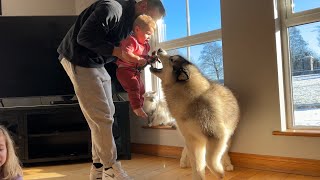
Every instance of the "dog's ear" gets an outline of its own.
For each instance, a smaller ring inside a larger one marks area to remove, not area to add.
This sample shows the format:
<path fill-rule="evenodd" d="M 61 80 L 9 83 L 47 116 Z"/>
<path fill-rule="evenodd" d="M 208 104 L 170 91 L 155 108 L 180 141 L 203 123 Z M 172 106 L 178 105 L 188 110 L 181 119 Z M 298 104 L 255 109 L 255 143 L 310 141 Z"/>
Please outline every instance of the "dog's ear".
<path fill-rule="evenodd" d="M 185 81 L 189 80 L 189 71 L 188 70 L 184 68 L 180 68 L 177 72 L 176 70 L 177 81 Z"/>

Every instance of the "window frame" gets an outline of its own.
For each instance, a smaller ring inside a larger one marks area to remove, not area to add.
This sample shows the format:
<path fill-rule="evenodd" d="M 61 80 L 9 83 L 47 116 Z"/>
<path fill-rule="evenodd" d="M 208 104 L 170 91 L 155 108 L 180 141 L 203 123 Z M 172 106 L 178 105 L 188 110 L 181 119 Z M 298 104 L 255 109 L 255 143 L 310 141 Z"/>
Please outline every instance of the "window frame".
<path fill-rule="evenodd" d="M 314 126 L 294 126 L 294 107 L 292 87 L 292 77 L 290 57 L 289 40 L 288 35 L 289 37 L 288 28 L 290 27 L 297 26 L 309 23 L 320 22 L 320 8 L 317 8 L 309 10 L 299 12 L 295 13 L 292 12 L 292 6 L 293 0 L 279 0 L 277 1 L 280 5 L 281 20 L 280 20 L 282 43 L 283 66 L 284 88 L 285 104 L 286 124 L 285 122 L 286 127 L 282 127 L 282 129 L 289 130 L 320 130 L 320 127 Z"/>
<path fill-rule="evenodd" d="M 190 59 L 190 47 L 192 46 L 220 40 L 222 41 L 222 37 L 221 28 L 219 29 L 215 29 L 211 31 L 195 34 L 191 35 L 190 30 L 190 23 L 189 0 L 185 0 L 186 6 L 186 20 L 187 36 L 185 37 L 175 39 L 166 41 L 160 41 L 161 37 L 163 37 L 163 33 L 165 34 L 161 26 L 160 27 L 158 22 L 158 27 L 154 37 L 152 41 L 151 46 L 152 51 L 157 49 L 161 47 L 162 48 L 166 50 L 169 50 L 183 48 L 187 48 L 187 58 Z M 159 79 L 152 75 L 151 80 L 151 89 L 153 91 L 158 91 L 161 86 L 161 82 Z M 149 69 L 146 68 L 144 73 L 146 78 L 150 73 Z M 162 93 L 158 93 L 159 98 L 163 97 Z M 145 84 L 150 84 L 149 80 L 145 80 Z"/>
<path fill-rule="evenodd" d="M 286 14 L 287 18 L 298 18 L 306 15 L 315 14 L 319 14 L 320 8 L 316 8 L 304 11 L 293 13 L 292 3 L 293 5 L 294 1 L 295 0 L 285 0 L 285 2 Z"/>
<path fill-rule="evenodd" d="M 215 30 L 198 34 L 181 38 L 163 42 L 157 42 L 156 47 L 160 47 L 166 50 L 168 50 L 182 48 L 188 47 L 201 44 L 210 42 L 215 41 L 222 40 L 222 38 L 221 29 L 216 29 L 218 30 Z"/>
<path fill-rule="evenodd" d="M 162 49 L 169 50 L 183 48 L 187 48 L 187 58 L 190 59 L 190 47 L 196 45 L 202 44 L 210 42 L 222 40 L 222 36 L 221 29 L 216 29 L 218 30 L 213 30 L 208 32 L 197 34 L 185 37 L 163 42 L 157 41 L 155 42 L 154 47 L 154 51 L 155 50 L 161 47 Z M 161 87 L 161 83 L 160 79 L 159 79 L 154 76 L 152 76 L 151 81 L 152 87 L 152 91 L 156 91 L 161 93 L 158 93 L 158 98 L 162 98 L 163 96 L 162 91 L 158 91 Z M 149 74 L 148 69 L 145 73 Z M 147 83 L 149 82 L 144 82 Z"/>

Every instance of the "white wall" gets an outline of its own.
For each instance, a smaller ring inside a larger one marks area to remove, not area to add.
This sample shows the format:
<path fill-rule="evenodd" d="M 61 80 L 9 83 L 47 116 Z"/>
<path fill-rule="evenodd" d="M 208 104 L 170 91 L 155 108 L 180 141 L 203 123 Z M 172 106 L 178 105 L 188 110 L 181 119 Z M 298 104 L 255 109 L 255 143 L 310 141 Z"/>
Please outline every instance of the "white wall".
<path fill-rule="evenodd" d="M 233 0 L 221 0 L 223 47 L 225 80 L 225 84 L 235 91 L 239 97 L 242 114 L 242 119 L 234 136 L 233 145 L 230 151 L 235 152 L 298 158 L 316 159 L 320 160 L 320 137 L 300 137 L 278 136 L 271 135 L 273 130 L 280 130 L 280 112 L 277 69 L 277 61 L 275 35 L 275 22 L 273 14 L 273 0 L 243 0 L 239 1 Z M 183 141 L 176 131 L 164 130 L 141 129 L 141 120 L 132 119 L 132 141 L 139 143 L 179 146 L 183 146 Z"/>
<path fill-rule="evenodd" d="M 75 13 L 75 0 L 2 0 L 2 14 L 5 16 L 23 16 L 23 15 L 27 16 L 48 15 L 74 15 Z"/>

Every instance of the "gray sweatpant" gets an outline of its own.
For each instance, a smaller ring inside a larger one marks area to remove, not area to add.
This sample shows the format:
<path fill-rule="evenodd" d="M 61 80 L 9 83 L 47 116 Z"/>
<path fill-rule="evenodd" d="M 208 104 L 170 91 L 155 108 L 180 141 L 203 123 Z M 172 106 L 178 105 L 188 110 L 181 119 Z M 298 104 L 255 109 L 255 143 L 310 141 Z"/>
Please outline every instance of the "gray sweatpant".
<path fill-rule="evenodd" d="M 93 163 L 102 163 L 106 167 L 110 167 L 116 162 L 117 154 L 116 148 L 112 132 L 112 126 L 114 121 L 113 116 L 115 112 L 115 109 L 112 97 L 112 92 L 111 79 L 108 73 L 104 67 L 98 68 L 86 68 L 74 65 L 64 58 L 60 61 L 72 82 L 78 100 L 82 111 L 91 131 L 92 147 L 92 157 Z"/>

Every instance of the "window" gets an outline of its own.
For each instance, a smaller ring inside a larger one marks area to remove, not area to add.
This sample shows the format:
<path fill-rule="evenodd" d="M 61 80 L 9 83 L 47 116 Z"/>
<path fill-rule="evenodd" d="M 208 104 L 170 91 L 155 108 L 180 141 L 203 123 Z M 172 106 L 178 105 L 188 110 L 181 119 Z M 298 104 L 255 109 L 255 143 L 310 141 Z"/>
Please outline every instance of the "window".
<path fill-rule="evenodd" d="M 295 13 L 304 11 L 318 8 L 320 7 L 320 1 L 314 0 L 291 0 L 293 1 L 291 6 L 292 8 L 292 12 Z"/>
<path fill-rule="evenodd" d="M 190 57 L 189 60 L 197 66 L 208 79 L 223 82 L 223 76 L 224 78 L 223 69 L 222 47 L 222 42 L 220 41 L 213 41 L 215 42 L 211 42 L 203 44 L 187 47 L 191 49 Z M 168 53 L 173 55 L 175 54 L 179 54 L 185 57 L 187 57 L 187 48 L 181 48 L 179 49 L 169 50 Z"/>
<path fill-rule="evenodd" d="M 282 24 L 282 34 L 284 47 L 285 79 L 287 115 L 288 119 L 287 124 L 287 129 L 320 129 L 320 2 L 312 0 L 285 0 L 283 4 L 282 10 L 285 11 L 282 16 L 283 19 Z"/>
<path fill-rule="evenodd" d="M 165 38 L 160 42 L 172 40 L 189 36 L 201 33 L 207 32 L 221 28 L 220 2 L 219 0 L 204 0 L 200 3 L 196 0 L 162 0 L 166 10 L 167 14 L 164 19 L 165 33 Z"/>
<path fill-rule="evenodd" d="M 220 5 L 220 1 L 214 0 L 203 0 L 200 4 L 198 0 L 189 0 L 190 23 L 191 28 L 190 29 L 190 34 L 193 35 L 213 30 L 220 29 L 221 27 Z"/>
<path fill-rule="evenodd" d="M 218 41 L 210 42 L 203 44 L 192 46 L 191 46 L 190 50 L 191 48 L 190 55 L 191 53 L 190 60 L 200 69 L 201 69 L 203 74 L 209 79 L 217 81 L 223 83 L 224 74 L 223 71 L 223 66 L 222 45 L 222 41 L 220 40 Z"/>
<path fill-rule="evenodd" d="M 162 1 L 165 6 L 166 12 L 166 16 L 164 17 L 165 25 L 163 23 L 163 27 L 165 30 L 166 34 L 162 35 L 165 36 L 165 40 L 171 40 L 179 38 L 186 37 L 187 35 L 187 23 L 186 25 L 187 20 L 186 13 L 185 15 L 186 5 L 185 0 L 173 0 L 175 1 L 169 0 L 164 0 Z"/>
<path fill-rule="evenodd" d="M 222 43 L 221 36 L 221 23 L 220 0 L 204 0 L 199 3 L 199 1 L 193 0 L 162 0 L 163 3 L 166 9 L 167 15 L 163 20 L 158 22 L 158 40 L 155 45 L 157 49 L 160 47 L 168 51 L 173 54 L 179 54 L 185 57 L 199 67 L 204 75 L 213 80 L 216 80 L 223 83 L 224 74 L 223 71 Z M 159 79 L 153 77 L 153 90 L 159 91 L 161 96 L 160 88 L 161 90 Z"/>

